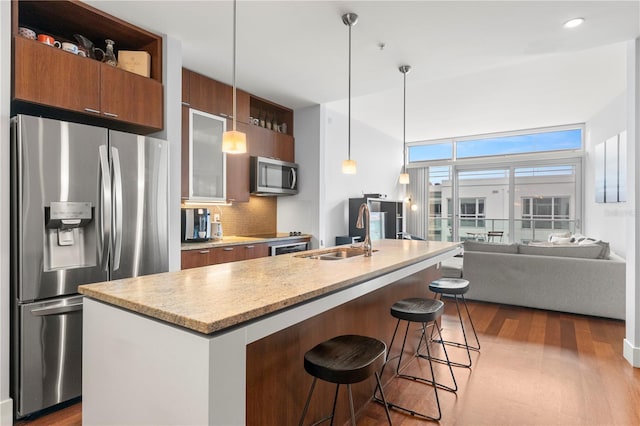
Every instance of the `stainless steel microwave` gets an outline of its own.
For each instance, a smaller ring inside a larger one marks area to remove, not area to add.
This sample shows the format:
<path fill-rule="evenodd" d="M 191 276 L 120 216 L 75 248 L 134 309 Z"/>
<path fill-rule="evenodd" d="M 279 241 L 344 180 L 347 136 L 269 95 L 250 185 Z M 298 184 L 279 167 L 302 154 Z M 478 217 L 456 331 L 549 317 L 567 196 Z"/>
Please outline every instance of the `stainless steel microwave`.
<path fill-rule="evenodd" d="M 294 195 L 298 193 L 298 164 L 287 162 L 275 159 L 263 157 L 252 157 L 250 159 L 250 190 L 251 194 L 265 196 Z"/>

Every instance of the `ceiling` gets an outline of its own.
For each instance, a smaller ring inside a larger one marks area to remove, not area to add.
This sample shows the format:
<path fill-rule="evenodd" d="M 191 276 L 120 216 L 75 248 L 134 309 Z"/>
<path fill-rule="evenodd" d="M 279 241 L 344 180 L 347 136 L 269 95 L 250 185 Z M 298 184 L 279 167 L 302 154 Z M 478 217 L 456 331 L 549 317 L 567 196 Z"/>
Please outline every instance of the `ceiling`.
<path fill-rule="evenodd" d="M 239 0 L 237 6 L 237 84 L 240 88 L 295 109 L 311 105 L 346 100 L 348 87 L 348 27 L 342 23 L 341 15 L 347 12 L 357 12 L 359 20 L 352 30 L 352 119 L 364 122 L 402 140 L 402 75 L 398 70 L 399 65 L 408 64 L 413 67 L 407 78 L 407 141 L 584 121 L 623 91 L 626 83 L 626 42 L 640 36 L 640 0 L 624 1 L 258 1 Z M 232 66 L 232 1 L 96 1 L 87 2 L 118 17 L 156 32 L 170 35 L 182 42 L 183 66 L 231 84 Z M 573 17 L 586 18 L 584 25 L 571 30 L 564 29 L 561 24 Z"/>

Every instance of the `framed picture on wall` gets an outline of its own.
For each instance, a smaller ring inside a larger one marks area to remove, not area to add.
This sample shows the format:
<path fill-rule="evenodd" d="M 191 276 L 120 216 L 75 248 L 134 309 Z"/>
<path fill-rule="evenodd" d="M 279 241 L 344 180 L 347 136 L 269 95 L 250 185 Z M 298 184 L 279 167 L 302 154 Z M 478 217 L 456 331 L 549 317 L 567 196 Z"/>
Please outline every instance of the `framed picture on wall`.
<path fill-rule="evenodd" d="M 626 163 L 627 151 L 627 140 L 625 131 L 608 139 L 604 142 L 595 146 L 595 197 L 597 203 L 613 203 L 626 201 L 627 195 L 626 181 L 627 169 Z"/>

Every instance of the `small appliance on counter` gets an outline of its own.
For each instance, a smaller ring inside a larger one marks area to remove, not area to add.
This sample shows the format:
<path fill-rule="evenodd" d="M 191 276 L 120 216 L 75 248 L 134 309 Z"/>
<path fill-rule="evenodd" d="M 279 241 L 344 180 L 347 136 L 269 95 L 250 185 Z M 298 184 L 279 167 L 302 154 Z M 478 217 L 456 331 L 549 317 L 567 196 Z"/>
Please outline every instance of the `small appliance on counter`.
<path fill-rule="evenodd" d="M 182 242 L 205 242 L 211 240 L 211 226 L 210 217 L 211 217 L 209 209 L 203 208 L 182 208 L 181 213 L 181 238 Z M 219 229 L 221 235 L 221 225 Z"/>
<path fill-rule="evenodd" d="M 222 226 L 221 222 L 219 220 L 211 223 L 211 237 L 214 241 L 218 241 L 223 239 L 223 235 Z"/>

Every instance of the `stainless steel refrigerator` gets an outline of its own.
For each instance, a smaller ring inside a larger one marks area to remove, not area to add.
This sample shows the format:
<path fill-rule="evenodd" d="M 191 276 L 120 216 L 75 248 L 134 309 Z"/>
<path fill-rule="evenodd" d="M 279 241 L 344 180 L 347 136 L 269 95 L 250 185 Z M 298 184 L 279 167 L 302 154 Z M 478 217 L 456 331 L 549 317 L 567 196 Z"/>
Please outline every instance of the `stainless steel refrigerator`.
<path fill-rule="evenodd" d="M 81 395 L 82 298 L 77 292 L 78 285 L 168 271 L 168 143 L 162 140 L 90 126 L 35 117 L 20 115 L 12 118 L 12 210 L 11 275 L 12 297 L 12 395 L 17 419 Z"/>

